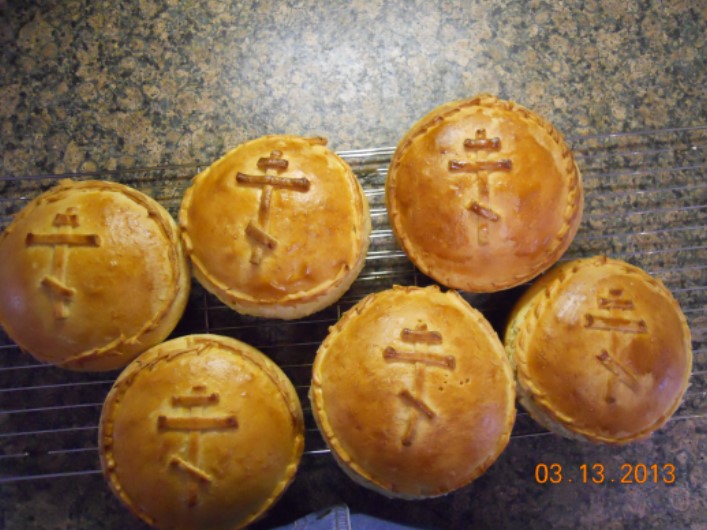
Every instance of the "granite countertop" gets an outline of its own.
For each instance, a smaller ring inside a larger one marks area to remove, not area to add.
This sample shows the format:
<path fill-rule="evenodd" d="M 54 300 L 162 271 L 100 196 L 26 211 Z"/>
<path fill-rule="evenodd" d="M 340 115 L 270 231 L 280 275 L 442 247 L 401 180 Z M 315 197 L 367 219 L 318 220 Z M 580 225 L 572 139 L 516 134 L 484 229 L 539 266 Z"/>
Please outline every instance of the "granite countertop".
<path fill-rule="evenodd" d="M 335 150 L 393 146 L 415 121 L 438 104 L 488 91 L 537 111 L 568 136 L 635 130 L 698 126 L 707 123 L 704 101 L 707 3 L 694 1 L 648 2 L 633 0 L 446 2 L 365 0 L 318 2 L 311 0 L 232 2 L 215 1 L 143 0 L 132 2 L 69 0 L 15 2 L 0 0 L 0 175 L 9 177 L 116 170 L 141 167 L 207 164 L 241 141 L 270 133 L 326 136 Z M 327 456 L 308 461 L 305 478 L 298 478 L 277 507 L 258 527 L 268 528 L 333 504 L 346 501 L 353 509 L 408 524 L 434 528 L 636 528 L 707 529 L 707 421 L 698 415 L 673 421 L 649 439 L 623 448 L 597 447 L 551 436 L 515 438 L 493 468 L 470 486 L 445 498 L 414 502 L 391 501 L 354 485 Z M 11 529 L 107 529 L 146 528 L 119 506 L 98 474 L 0 484 L 0 527 Z M 533 475 L 538 462 L 561 464 L 576 471 L 579 465 L 600 463 L 617 476 L 623 463 L 675 464 L 676 483 L 537 485 Z"/>

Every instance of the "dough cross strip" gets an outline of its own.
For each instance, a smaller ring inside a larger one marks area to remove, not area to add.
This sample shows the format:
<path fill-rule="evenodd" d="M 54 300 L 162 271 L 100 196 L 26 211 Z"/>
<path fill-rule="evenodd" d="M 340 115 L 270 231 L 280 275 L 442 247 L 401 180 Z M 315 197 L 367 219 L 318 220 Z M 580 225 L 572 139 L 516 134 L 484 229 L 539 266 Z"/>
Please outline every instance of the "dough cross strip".
<path fill-rule="evenodd" d="M 206 385 L 196 385 L 191 388 L 191 393 L 184 395 L 174 395 L 171 399 L 171 405 L 176 408 L 187 409 L 189 416 L 158 416 L 157 423 L 158 432 L 187 432 L 189 436 L 186 458 L 178 454 L 173 454 L 168 461 L 170 467 L 185 474 L 189 480 L 187 495 L 187 502 L 189 506 L 195 506 L 198 502 L 199 487 L 213 482 L 214 477 L 205 470 L 199 467 L 200 451 L 200 434 L 211 431 L 235 430 L 239 427 L 236 417 L 232 415 L 216 416 L 197 416 L 192 414 L 192 409 L 211 407 L 218 405 L 221 398 L 217 392 L 208 393 Z"/>
<path fill-rule="evenodd" d="M 610 289 L 608 295 L 598 295 L 597 300 L 597 309 L 609 312 L 609 314 L 601 314 L 585 313 L 584 318 L 584 329 L 606 332 L 611 334 L 611 345 L 609 349 L 603 348 L 595 358 L 600 364 L 614 376 L 608 380 L 605 401 L 610 404 L 617 403 L 614 394 L 614 381 L 617 380 L 636 393 L 639 389 L 639 377 L 626 363 L 621 360 L 622 354 L 618 343 L 621 336 L 647 334 L 648 330 L 645 320 L 624 318 L 625 313 L 635 311 L 635 305 L 632 299 L 622 298 L 623 289 Z M 622 316 L 614 316 L 613 311 L 621 311 Z"/>
<path fill-rule="evenodd" d="M 474 138 L 465 139 L 464 144 L 465 150 L 474 152 L 474 160 L 463 161 L 457 160 L 449 160 L 448 167 L 449 172 L 466 173 L 476 173 L 477 198 L 471 200 L 467 207 L 470 211 L 478 216 L 477 233 L 478 245 L 485 245 L 489 244 L 489 222 L 498 222 L 501 217 L 491 206 L 489 179 L 492 173 L 501 171 L 506 172 L 512 170 L 512 163 L 511 159 L 487 160 L 481 158 L 483 153 L 501 150 L 501 141 L 500 137 L 487 138 L 486 129 L 477 129 Z"/>
<path fill-rule="evenodd" d="M 312 183 L 305 177 L 293 178 L 282 177 L 277 174 L 288 169 L 289 161 L 283 158 L 282 152 L 278 150 L 273 150 L 269 157 L 260 158 L 257 163 L 257 167 L 264 171 L 265 175 L 253 175 L 237 172 L 236 179 L 238 184 L 258 187 L 262 189 L 259 205 L 257 222 L 251 219 L 246 227 L 245 232 L 252 245 L 250 262 L 255 265 L 261 264 L 264 249 L 275 250 L 278 245 L 277 239 L 267 231 L 270 217 L 272 197 L 275 190 L 289 190 L 299 192 L 308 192 Z"/>
<path fill-rule="evenodd" d="M 75 294 L 76 290 L 66 284 L 66 269 L 70 247 L 99 247 L 101 242 L 99 236 L 95 234 L 77 234 L 71 230 L 80 226 L 78 213 L 75 207 L 70 207 L 63 213 L 56 213 L 52 225 L 58 229 L 64 227 L 65 231 L 44 234 L 28 233 L 25 240 L 26 247 L 43 246 L 48 246 L 53 248 L 52 264 L 50 273 L 42 278 L 40 282 L 41 287 L 48 289 L 53 305 L 53 314 L 55 319 L 67 319 L 70 313 L 69 303 Z"/>
<path fill-rule="evenodd" d="M 420 324 L 414 329 L 404 328 L 400 334 L 400 341 L 411 345 L 412 351 L 402 351 L 391 346 L 386 347 L 383 352 L 383 359 L 389 363 L 405 363 L 414 365 L 415 373 L 414 390 L 404 389 L 397 393 L 404 405 L 410 408 L 407 424 L 401 441 L 402 445 L 407 447 L 412 445 L 416 435 L 418 422 L 424 417 L 429 421 L 435 420 L 437 414 L 434 409 L 423 399 L 426 367 L 435 367 L 454 371 L 457 362 L 453 356 L 417 350 L 417 345 L 421 344 L 429 346 L 442 344 L 444 338 L 440 332 L 427 330 L 427 324 Z"/>

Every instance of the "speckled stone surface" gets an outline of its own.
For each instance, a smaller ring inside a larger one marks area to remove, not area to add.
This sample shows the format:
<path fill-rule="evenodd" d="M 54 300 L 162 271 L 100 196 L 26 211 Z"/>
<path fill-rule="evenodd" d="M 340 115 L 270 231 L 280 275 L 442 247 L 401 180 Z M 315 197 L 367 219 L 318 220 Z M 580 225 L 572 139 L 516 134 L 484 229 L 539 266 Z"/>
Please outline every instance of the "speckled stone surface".
<path fill-rule="evenodd" d="M 131 2 L 62 0 L 25 2 L 0 1 L 0 177 L 210 162 L 241 141 L 268 133 L 326 135 L 335 150 L 394 145 L 417 119 L 439 104 L 485 91 L 517 101 L 544 116 L 568 136 L 706 124 L 707 3 L 696 1 L 647 2 L 631 0 L 448 2 L 363 0 L 327 2 L 312 1 L 252 2 L 145 0 Z M 341 501 L 358 511 L 425 528 L 453 529 L 638 528 L 707 530 L 707 422 L 702 414 L 686 414 L 643 442 L 622 448 L 594 447 L 546 434 L 526 416 L 520 417 L 515 430 L 527 435 L 513 439 L 497 463 L 475 483 L 445 498 L 414 502 L 392 501 L 356 486 L 338 469 L 329 455 L 306 455 L 296 481 L 270 515 L 255 527 L 268 528 Z M 98 475 L 0 484 L 0 529 L 146 529 L 120 506 Z M 608 185 L 597 179 L 578 238 L 579 254 L 606 250 L 594 236 L 612 227 L 598 211 L 620 208 L 622 200 L 639 209 L 646 196 L 632 193 L 632 175 L 616 176 Z M 675 483 L 620 484 L 623 464 L 675 465 Z M 705 285 L 705 268 L 696 267 L 673 279 L 672 287 L 685 288 L 680 301 L 698 308 L 696 320 L 704 324 L 704 291 L 691 291 L 691 285 Z M 537 484 L 533 474 L 538 463 L 563 465 L 563 484 Z M 610 483 L 581 483 L 580 465 L 602 464 Z M 693 382 L 692 410 L 705 411 L 705 376 Z M 664 268 L 686 262 L 682 255 L 655 254 L 649 264 Z M 629 236 L 609 250 L 629 256 L 654 247 L 639 248 Z M 705 228 L 680 235 L 685 244 L 704 248 Z M 658 245 L 677 237 L 673 232 L 647 235 L 640 244 Z M 656 229 L 654 216 L 631 221 L 639 228 Z M 660 200 L 677 205 L 686 192 L 678 190 Z M 69 401 L 70 388 L 50 394 L 60 404 Z M 604 189 L 625 190 L 625 195 L 604 197 Z M 0 188 L 8 196 L 17 191 L 8 183 Z M 0 413 L 0 428 L 11 421 Z M 704 341 L 704 325 L 695 340 Z"/>
<path fill-rule="evenodd" d="M 140 0 L 125 6 L 109 1 L 53 0 L 34 7 L 32 2 L 2 2 L 0 28 L 0 174 L 22 174 L 210 161 L 244 139 L 268 133 L 317 134 L 326 135 L 337 150 L 394 144 L 417 118 L 440 103 L 485 91 L 518 101 L 550 119 L 562 131 L 574 134 L 704 123 L 705 49 L 705 3 L 686 0 L 655 3 L 619 0 L 571 2 L 516 1 L 480 2 L 390 2 L 382 0 L 254 2 Z"/>

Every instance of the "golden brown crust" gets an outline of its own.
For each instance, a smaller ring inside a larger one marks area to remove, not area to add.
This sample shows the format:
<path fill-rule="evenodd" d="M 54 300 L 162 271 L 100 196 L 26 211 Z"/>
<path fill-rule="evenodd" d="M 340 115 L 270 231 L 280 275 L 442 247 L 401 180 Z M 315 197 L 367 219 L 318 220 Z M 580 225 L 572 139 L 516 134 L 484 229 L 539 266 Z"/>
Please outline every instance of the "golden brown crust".
<path fill-rule="evenodd" d="M 291 319 L 308 315 L 333 303 L 347 290 L 364 265 L 370 230 L 368 206 L 360 185 L 350 167 L 324 145 L 321 139 L 310 139 L 293 136 L 266 136 L 240 145 L 195 178 L 192 186 L 185 194 L 180 212 L 180 227 L 197 279 L 227 305 L 242 313 L 275 318 Z"/>
<path fill-rule="evenodd" d="M 468 291 L 485 292 L 501 290 L 526 282 L 556 262 L 571 243 L 580 223 L 583 205 L 581 178 L 570 149 L 556 129 L 548 122 L 518 104 L 481 94 L 472 99 L 444 104 L 421 119 L 401 140 L 392 159 L 386 184 L 386 199 L 390 221 L 397 239 L 410 258 L 421 271 L 447 286 Z"/>
<path fill-rule="evenodd" d="M 294 478 L 304 447 L 304 422 L 299 400 L 292 384 L 276 365 L 256 349 L 234 339 L 213 335 L 193 335 L 175 339 L 154 347 L 128 366 L 118 378 L 106 399 L 100 421 L 99 444 L 103 472 L 112 490 L 134 515 L 157 528 L 181 529 L 202 528 L 237 529 L 250 524 L 274 504 Z"/>
<path fill-rule="evenodd" d="M 508 443 L 515 416 L 514 389 L 511 369 L 499 340 L 488 322 L 455 292 L 443 293 L 435 286 L 427 288 L 400 287 L 370 295 L 345 314 L 330 330 L 315 359 L 310 396 L 314 417 L 337 461 L 354 480 L 388 496 L 411 499 L 443 495 L 465 485 L 483 473 L 495 460 Z"/>
<path fill-rule="evenodd" d="M 678 407 L 686 389 L 691 371 L 692 357 L 689 328 L 678 304 L 663 284 L 635 266 L 603 256 L 572 261 L 555 268 L 535 283 L 515 306 L 506 331 L 505 345 L 516 372 L 519 399 L 537 421 L 562 435 L 594 442 L 621 444 L 644 438 L 664 424 Z"/>
<path fill-rule="evenodd" d="M 55 187 L 30 202 L 16 217 L 0 238 L 0 254 L 8 258 L 0 260 L 0 322 L 14 342 L 40 360 L 75 370 L 109 370 L 122 367 L 140 353 L 163 340 L 175 327 L 185 308 L 190 286 L 188 267 L 174 220 L 156 201 L 132 188 L 112 182 L 63 180 Z"/>

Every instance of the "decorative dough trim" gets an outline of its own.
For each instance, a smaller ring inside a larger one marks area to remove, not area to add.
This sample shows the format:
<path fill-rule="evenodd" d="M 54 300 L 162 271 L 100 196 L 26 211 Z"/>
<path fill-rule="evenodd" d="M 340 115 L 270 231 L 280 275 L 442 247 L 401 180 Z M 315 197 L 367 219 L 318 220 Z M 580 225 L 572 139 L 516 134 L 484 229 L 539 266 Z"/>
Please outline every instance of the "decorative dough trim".
<path fill-rule="evenodd" d="M 162 363 L 168 363 L 187 355 L 200 355 L 212 348 L 238 356 L 253 364 L 270 379 L 277 389 L 290 413 L 294 435 L 293 451 L 290 463 L 284 471 L 282 480 L 275 487 L 271 496 L 249 516 L 241 522 L 241 527 L 246 526 L 256 520 L 276 502 L 294 478 L 304 447 L 304 419 L 299 399 L 290 381 L 276 364 L 256 349 L 235 339 L 207 334 L 180 337 L 156 346 L 131 363 L 118 377 L 105 400 L 100 420 L 98 438 L 100 459 L 102 471 L 115 495 L 126 505 L 133 514 L 149 524 L 159 527 L 159 522 L 146 512 L 127 495 L 119 479 L 113 451 L 113 437 L 114 417 L 125 394 L 142 373 L 153 370 Z M 175 346 L 185 342 L 187 346 L 170 352 L 170 348 Z"/>
<path fill-rule="evenodd" d="M 326 155 L 328 160 L 339 166 L 351 188 L 353 200 L 352 208 L 355 213 L 356 222 L 352 228 L 354 240 L 359 242 L 352 262 L 343 263 L 334 277 L 307 291 L 293 292 L 276 299 L 261 300 L 238 289 L 229 286 L 212 275 L 204 264 L 194 252 L 194 247 L 189 230 L 189 210 L 191 206 L 194 189 L 202 179 L 206 179 L 213 169 L 230 157 L 233 152 L 242 146 L 235 148 L 194 177 L 191 187 L 186 190 L 179 213 L 179 226 L 186 251 L 194 267 L 194 275 L 206 289 L 232 308 L 241 313 L 279 318 L 298 318 L 312 313 L 327 306 L 337 300 L 352 283 L 364 265 L 369 243 L 371 224 L 367 200 L 360 183 L 350 166 L 334 152 L 325 148 L 326 138 L 306 138 L 284 135 L 256 138 L 251 142 L 261 141 L 265 138 L 282 138 L 290 142 L 299 142 L 314 146 Z M 283 317 L 279 315 L 278 306 L 289 306 L 289 314 Z M 277 241 L 267 241 L 276 247 Z"/>
<path fill-rule="evenodd" d="M 121 194 L 146 210 L 149 219 L 155 222 L 168 244 L 168 258 L 173 278 L 168 295 L 162 303 L 160 309 L 132 336 L 121 335 L 106 345 L 83 352 L 62 360 L 46 360 L 60 367 L 73 368 L 103 357 L 124 355 L 122 346 L 133 347 L 142 342 L 146 335 L 160 327 L 163 321 L 172 316 L 175 302 L 181 293 L 187 266 L 182 254 L 181 245 L 176 225 L 168 213 L 155 200 L 144 194 L 127 186 L 115 182 L 91 180 L 85 181 L 74 181 L 65 178 L 54 187 L 37 197 L 20 211 L 0 237 L 0 242 L 11 233 L 16 225 L 36 209 L 46 203 L 56 202 L 66 195 L 81 192 L 103 191 Z M 13 337 L 19 347 L 25 351 L 29 350 Z M 180 261 L 185 264 L 180 267 Z"/>
<path fill-rule="evenodd" d="M 586 441 L 618 445 L 635 441 L 646 437 L 665 423 L 680 405 L 689 380 L 690 369 L 683 383 L 683 390 L 676 401 L 664 416 L 659 417 L 652 425 L 629 437 L 618 439 L 599 435 L 576 424 L 572 418 L 552 411 L 547 396 L 533 381 L 528 372 L 526 355 L 528 346 L 532 341 L 540 320 L 551 304 L 557 293 L 562 290 L 572 277 L 585 268 L 594 268 L 610 262 L 626 275 L 636 277 L 637 281 L 647 286 L 668 301 L 678 316 L 683 333 L 685 350 L 692 360 L 690 331 L 686 319 L 673 295 L 660 280 L 653 277 L 641 269 L 622 261 L 608 258 L 603 255 L 568 262 L 550 271 L 547 276 L 539 280 L 518 303 L 518 307 L 522 306 L 522 310 L 514 310 L 506 333 L 509 338 L 506 345 L 516 376 L 518 398 L 534 419 L 547 428 L 563 436 Z"/>
<path fill-rule="evenodd" d="M 407 236 L 399 230 L 400 222 L 400 212 L 395 206 L 395 194 L 397 171 L 404 155 L 416 138 L 423 135 L 443 121 L 464 109 L 472 107 L 491 108 L 499 108 L 520 114 L 546 131 L 561 150 L 561 156 L 565 164 L 564 173 L 567 177 L 568 188 L 567 199 L 562 216 L 563 223 L 545 252 L 546 258 L 523 275 L 517 275 L 511 280 L 503 282 L 491 282 L 491 290 L 501 290 L 515 286 L 536 276 L 556 262 L 564 251 L 565 242 L 573 236 L 572 226 L 583 209 L 583 197 L 580 173 L 570 149 L 562 136 L 550 122 L 515 102 L 503 100 L 489 94 L 480 94 L 470 99 L 447 103 L 433 110 L 412 127 L 399 144 L 391 161 L 386 188 L 386 203 L 391 225 L 396 238 L 406 253 L 423 273 L 436 279 L 439 277 L 436 270 L 419 258 L 413 259 L 415 249 Z"/>
<path fill-rule="evenodd" d="M 364 467 L 353 461 L 348 453 L 339 441 L 328 419 L 324 405 L 321 375 L 323 364 L 333 342 L 350 320 L 357 318 L 381 295 L 385 295 L 388 291 L 369 294 L 344 314 L 336 324 L 330 327 L 329 333 L 318 350 L 313 367 L 313 374 L 309 394 L 314 419 L 325 441 L 331 450 L 336 461 L 348 476 L 356 482 L 388 497 L 410 499 L 423 498 L 417 495 L 400 493 L 370 474 Z M 463 482 L 442 491 L 427 494 L 422 497 L 427 498 L 445 495 L 471 482 L 483 474 L 496 460 L 509 441 L 515 419 L 514 410 L 509 416 L 503 435 L 499 440 L 495 451 L 482 462 L 471 476 L 465 478 Z M 455 291 L 449 290 L 444 294 L 452 299 L 450 303 L 463 309 L 486 334 L 496 335 L 495 331 L 481 313 L 472 307 Z M 442 292 L 436 284 L 426 287 L 400 286 L 394 285 L 392 291 L 413 292 L 430 291 L 434 293 Z M 509 380 L 513 382 L 513 375 L 510 363 L 504 362 L 505 352 L 500 347 L 498 352 Z M 510 384 L 509 406 L 514 409 L 515 399 L 515 389 Z M 402 400 L 407 396 L 400 396 Z"/>

